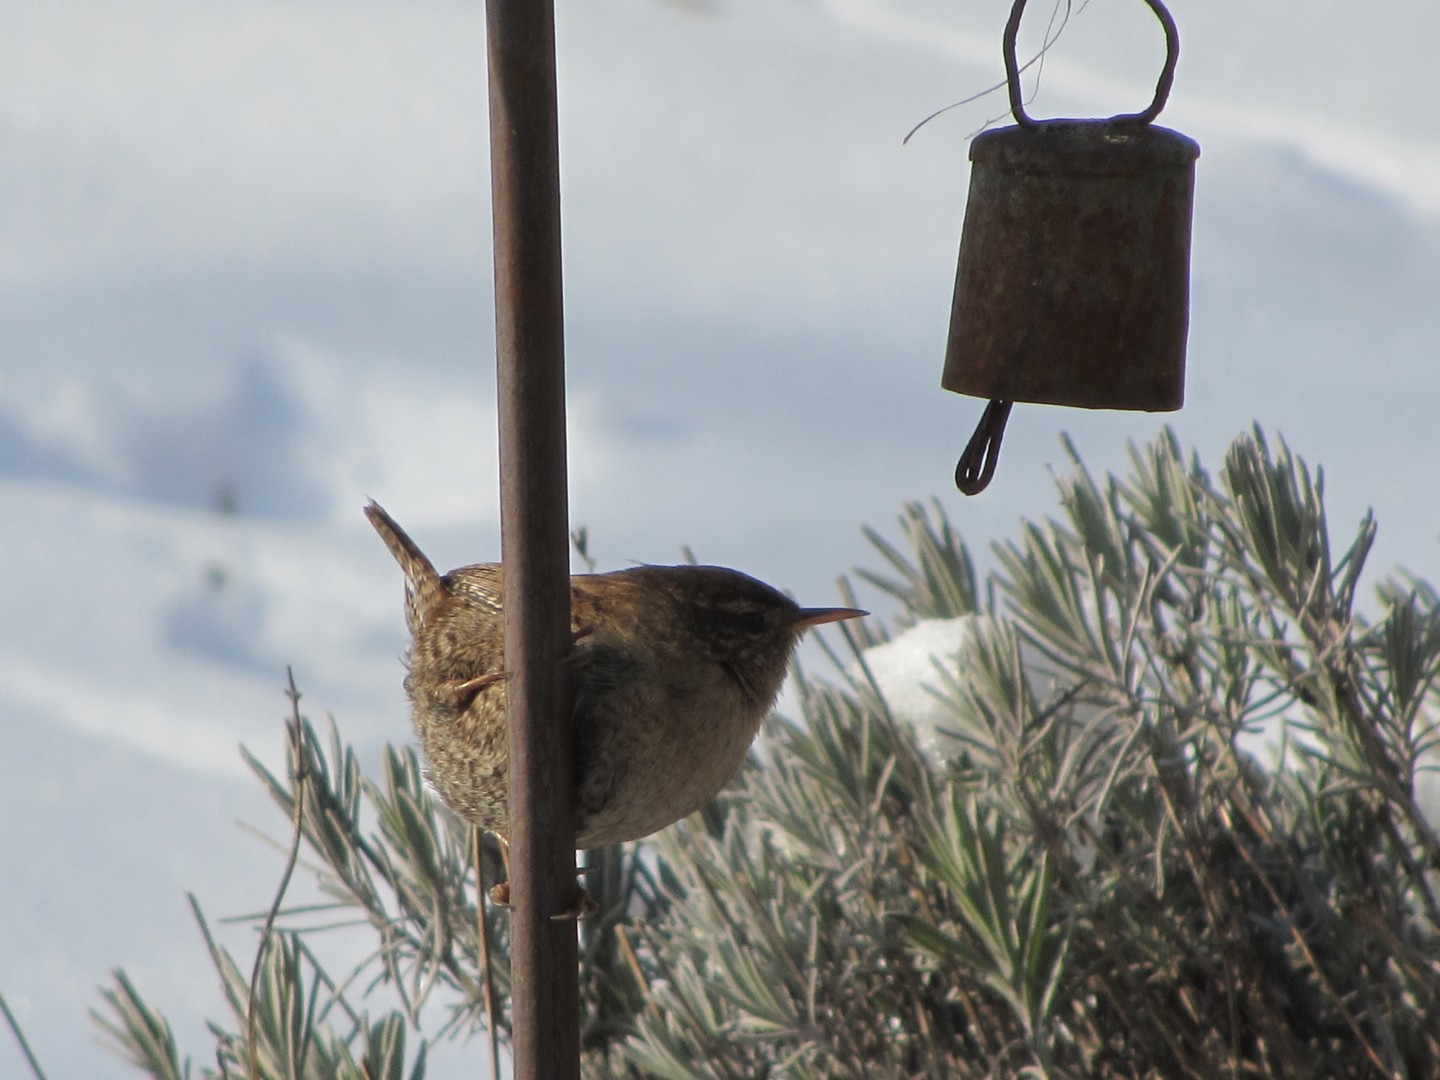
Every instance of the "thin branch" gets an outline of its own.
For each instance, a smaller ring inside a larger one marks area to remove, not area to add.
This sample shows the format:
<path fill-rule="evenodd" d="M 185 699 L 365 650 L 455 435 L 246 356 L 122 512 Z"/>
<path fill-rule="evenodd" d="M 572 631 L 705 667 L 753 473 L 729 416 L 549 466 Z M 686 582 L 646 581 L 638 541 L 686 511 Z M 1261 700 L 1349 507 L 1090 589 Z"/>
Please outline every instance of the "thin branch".
<path fill-rule="evenodd" d="M 307 785 L 308 775 L 299 704 L 300 696 L 291 668 L 287 667 L 288 697 L 291 703 L 290 729 L 292 738 L 291 751 L 293 762 L 293 824 L 291 844 L 283 872 L 264 924 L 251 973 L 246 1013 L 246 1051 L 251 1080 L 259 1080 L 259 1070 L 255 1018 L 261 967 L 272 937 L 274 925 L 296 865 L 303 836 L 304 793 Z"/>
<path fill-rule="evenodd" d="M 487 907 L 487 897 L 483 882 L 483 832 L 479 826 L 471 826 L 471 848 L 476 877 L 476 908 L 478 943 L 478 961 L 481 967 L 484 1005 L 492 1068 L 492 1079 L 499 1080 L 499 1038 L 493 969 L 489 953 Z M 583 545 L 576 544 L 584 556 Z"/>
<path fill-rule="evenodd" d="M 10 1008 L 3 993 L 0 993 L 0 1009 L 26 1060 L 36 1080 L 47 1080 L 45 1075 L 27 1040 L 19 1023 Z"/>

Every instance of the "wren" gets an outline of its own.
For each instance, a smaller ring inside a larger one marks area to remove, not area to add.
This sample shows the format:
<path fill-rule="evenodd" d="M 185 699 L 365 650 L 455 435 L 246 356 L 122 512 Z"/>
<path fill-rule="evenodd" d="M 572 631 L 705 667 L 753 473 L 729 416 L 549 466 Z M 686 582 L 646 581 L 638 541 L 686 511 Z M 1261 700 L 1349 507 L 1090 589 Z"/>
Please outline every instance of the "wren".
<path fill-rule="evenodd" d="M 764 717 L 773 706 L 799 638 L 809 627 L 868 614 L 854 608 L 803 608 L 775 589 L 738 571 L 721 567 L 647 565 L 614 572 L 570 577 L 572 653 L 568 661 L 574 696 L 573 724 L 578 848 L 593 848 L 647 836 L 701 808 L 736 774 Z M 508 834 L 508 740 L 502 568 L 497 564 L 468 565 L 442 575 L 385 510 L 372 501 L 364 512 L 404 571 L 406 619 L 412 639 L 404 683 L 429 780 L 446 804 L 468 821 L 503 836 Z"/>

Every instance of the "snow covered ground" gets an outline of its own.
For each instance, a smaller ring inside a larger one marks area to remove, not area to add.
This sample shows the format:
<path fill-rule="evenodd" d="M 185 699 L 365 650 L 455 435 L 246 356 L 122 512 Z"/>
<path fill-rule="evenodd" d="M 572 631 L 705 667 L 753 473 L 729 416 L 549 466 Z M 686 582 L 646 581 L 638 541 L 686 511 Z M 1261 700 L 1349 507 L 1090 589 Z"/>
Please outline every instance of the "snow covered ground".
<path fill-rule="evenodd" d="M 238 742 L 278 759 L 285 665 L 293 665 L 313 718 L 331 712 L 366 752 L 407 735 L 401 701 L 399 575 L 358 511 L 367 495 L 382 500 L 444 566 L 498 555 L 482 16 L 478 2 L 354 0 L 50 0 L 7 10 L 0 34 L 0 726 L 0 981 L 52 1076 L 118 1077 L 128 1069 L 93 1044 L 85 1013 L 111 966 L 124 965 L 197 1051 L 219 999 L 183 896 L 191 888 L 214 916 L 252 911 L 268 900 L 279 860 L 232 824 L 238 818 L 284 832 L 238 761 Z M 954 493 L 949 475 L 983 405 L 938 390 L 972 132 L 1005 109 L 998 95 L 942 115 L 902 147 L 903 134 L 929 112 L 996 82 L 1004 0 L 559 0 L 573 521 L 587 526 L 602 568 L 676 560 L 682 545 L 825 604 L 837 575 L 871 558 L 858 526 L 888 526 L 903 500 L 938 494 L 977 551 L 1053 505 L 1051 470 L 1065 468 L 1056 433 L 1070 430 L 1093 469 L 1124 468 L 1125 445 L 1169 422 L 1211 462 L 1256 418 L 1325 468 L 1336 540 L 1372 505 L 1382 528 L 1372 564 L 1437 576 L 1433 465 L 1440 457 L 1440 364 L 1440 86 L 1430 56 L 1440 25 L 1434 0 L 1289 5 L 1173 0 L 1185 47 L 1166 122 L 1200 141 L 1188 405 L 1172 417 L 1017 408 L 992 490 L 970 501 Z M 1107 115 L 1146 103 L 1160 58 L 1159 29 L 1141 4 L 1096 0 L 1077 15 L 1046 67 L 1036 115 Z M 8 1039 L 0 1035 L 0 1076 L 25 1075 Z"/>

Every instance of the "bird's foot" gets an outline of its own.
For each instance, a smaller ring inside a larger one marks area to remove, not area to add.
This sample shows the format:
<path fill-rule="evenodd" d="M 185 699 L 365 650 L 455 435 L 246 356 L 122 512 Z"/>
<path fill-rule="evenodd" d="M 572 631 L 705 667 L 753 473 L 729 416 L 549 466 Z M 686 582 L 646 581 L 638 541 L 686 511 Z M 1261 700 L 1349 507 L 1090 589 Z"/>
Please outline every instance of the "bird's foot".
<path fill-rule="evenodd" d="M 555 921 L 576 921 L 596 915 L 600 907 L 583 887 L 577 886 L 576 895 L 570 906 L 561 912 L 550 917 Z M 488 893 L 491 902 L 498 906 L 508 908 L 512 906 L 510 883 L 506 881 L 492 886 Z"/>
<path fill-rule="evenodd" d="M 595 916 L 599 911 L 599 906 L 584 887 L 577 885 L 576 895 L 570 906 L 560 913 L 551 916 L 551 921 L 577 921 Z"/>
<path fill-rule="evenodd" d="M 440 689 L 440 695 L 444 697 L 448 703 L 463 711 L 469 707 L 481 690 L 493 684 L 510 679 L 510 672 L 499 673 L 490 673 L 462 681 L 444 683 Z"/>
<path fill-rule="evenodd" d="M 565 659 L 565 663 L 572 663 L 578 660 L 582 655 L 578 648 L 581 641 L 594 632 L 597 627 L 593 624 L 586 624 L 573 629 L 570 636 L 570 650 Z"/>

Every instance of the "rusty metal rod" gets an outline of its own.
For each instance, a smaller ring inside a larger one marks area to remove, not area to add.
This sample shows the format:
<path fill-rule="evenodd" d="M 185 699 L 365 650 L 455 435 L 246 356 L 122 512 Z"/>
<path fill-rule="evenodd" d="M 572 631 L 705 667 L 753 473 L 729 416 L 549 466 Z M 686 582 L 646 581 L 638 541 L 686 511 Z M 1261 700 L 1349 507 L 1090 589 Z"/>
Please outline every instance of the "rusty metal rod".
<path fill-rule="evenodd" d="M 577 1080 L 579 1073 L 577 946 L 575 921 L 551 918 L 574 905 L 577 889 L 574 858 L 575 819 L 570 695 L 564 662 L 569 649 L 568 537 L 558 140 L 553 0 L 487 0 L 487 15 L 502 526 L 509 709 L 512 998 L 512 1050 L 515 1080 Z"/>

